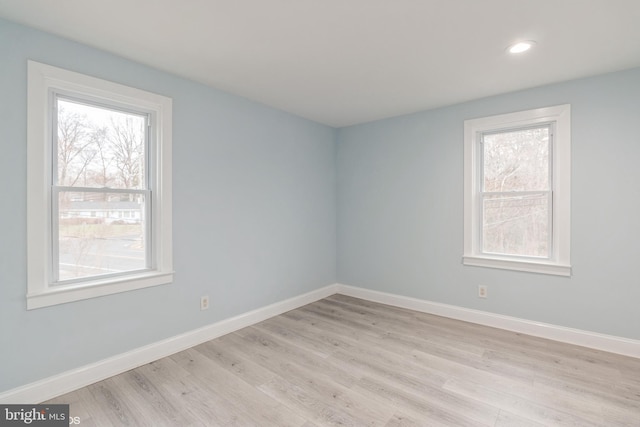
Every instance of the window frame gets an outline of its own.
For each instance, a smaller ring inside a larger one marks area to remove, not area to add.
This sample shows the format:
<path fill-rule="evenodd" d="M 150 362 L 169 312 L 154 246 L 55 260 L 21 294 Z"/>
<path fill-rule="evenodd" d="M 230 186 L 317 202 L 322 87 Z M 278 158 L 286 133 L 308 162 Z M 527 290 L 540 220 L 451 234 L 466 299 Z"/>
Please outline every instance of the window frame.
<path fill-rule="evenodd" d="M 27 309 L 33 309 L 169 283 L 173 281 L 172 236 L 172 99 L 168 97 L 29 60 L 28 65 L 27 190 Z M 94 105 L 102 104 L 106 107 L 142 111 L 149 114 L 150 122 L 148 147 L 149 187 L 153 189 L 149 208 L 151 221 L 150 232 L 151 247 L 146 249 L 151 253 L 150 269 L 111 277 L 93 277 L 53 286 L 53 257 L 54 253 L 53 228 L 53 165 L 54 119 L 52 115 L 56 95 L 89 101 Z"/>
<path fill-rule="evenodd" d="M 570 104 L 560 105 L 473 119 L 465 120 L 464 125 L 464 252 L 462 260 L 464 265 L 494 268 L 564 276 L 571 276 L 570 251 L 570 191 L 571 165 Z M 481 204 L 483 154 L 480 142 L 484 134 L 528 128 L 551 123 L 552 132 L 551 159 L 551 237 L 550 258 L 511 255 L 491 254 L 482 251 L 482 208 Z"/>

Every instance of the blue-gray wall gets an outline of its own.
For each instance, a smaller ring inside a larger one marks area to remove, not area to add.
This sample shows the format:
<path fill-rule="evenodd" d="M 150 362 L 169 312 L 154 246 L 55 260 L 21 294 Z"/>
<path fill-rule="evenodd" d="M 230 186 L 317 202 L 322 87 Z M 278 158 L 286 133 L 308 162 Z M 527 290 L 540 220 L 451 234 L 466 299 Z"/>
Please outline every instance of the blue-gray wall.
<path fill-rule="evenodd" d="M 347 128 L 336 130 L 78 44 L 0 20 L 0 249 L 0 392 L 291 297 L 335 282 L 640 340 L 640 287 L 636 268 L 640 253 L 640 69 L 559 84 Z M 167 285 L 26 312 L 26 62 L 27 58 L 170 96 L 174 101 L 173 176 L 175 283 Z M 462 266 L 463 230 L 463 123 L 465 119 L 565 103 L 572 104 L 572 278 L 566 278 Z M 199 312 L 199 296 L 211 296 L 211 310 Z M 478 284 L 489 285 L 489 299 L 476 298 Z"/>
<path fill-rule="evenodd" d="M 335 283 L 335 211 L 335 130 L 78 44 L 0 20 L 0 217 L 0 392 L 246 312 Z M 27 58 L 173 97 L 173 222 L 175 282 L 171 284 L 26 312 L 26 124 Z M 199 311 L 200 295 L 210 295 L 211 306 L 208 311 Z"/>
<path fill-rule="evenodd" d="M 340 283 L 479 310 L 640 340 L 640 171 L 640 69 L 636 69 L 483 99 L 454 106 L 341 129 L 338 134 L 338 279 Z M 570 102 L 572 110 L 572 253 L 573 277 L 569 278 L 466 266 L 461 265 L 463 249 L 463 120 L 468 119 Z M 488 299 L 477 298 L 477 285 L 488 285 Z"/>

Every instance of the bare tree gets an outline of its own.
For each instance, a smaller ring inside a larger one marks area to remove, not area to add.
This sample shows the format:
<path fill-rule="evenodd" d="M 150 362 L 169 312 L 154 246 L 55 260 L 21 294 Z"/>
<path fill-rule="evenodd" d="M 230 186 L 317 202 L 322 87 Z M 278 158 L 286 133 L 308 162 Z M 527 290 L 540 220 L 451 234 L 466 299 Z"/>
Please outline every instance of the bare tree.
<path fill-rule="evenodd" d="M 111 118 L 111 132 L 109 136 L 115 164 L 118 171 L 120 185 L 125 188 L 138 188 L 143 184 L 142 180 L 144 153 L 144 121 L 137 117 L 127 116 L 119 119 Z"/>
<path fill-rule="evenodd" d="M 58 130 L 57 152 L 58 180 L 58 185 L 67 186 L 73 186 L 84 174 L 87 167 L 97 152 L 92 147 L 92 142 L 91 134 L 87 126 L 87 121 L 85 116 L 68 111 L 61 105 L 59 105 L 57 118 Z"/>

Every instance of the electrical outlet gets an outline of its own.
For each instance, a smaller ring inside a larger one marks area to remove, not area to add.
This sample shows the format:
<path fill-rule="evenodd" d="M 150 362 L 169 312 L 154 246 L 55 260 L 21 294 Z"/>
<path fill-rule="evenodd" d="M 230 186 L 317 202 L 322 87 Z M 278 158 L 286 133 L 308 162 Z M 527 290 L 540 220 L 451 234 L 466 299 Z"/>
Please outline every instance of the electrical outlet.
<path fill-rule="evenodd" d="M 488 294 L 488 290 L 487 286 L 483 285 L 479 285 L 478 288 L 478 297 L 483 298 L 487 298 Z"/>
<path fill-rule="evenodd" d="M 200 305 L 200 309 L 203 310 L 207 310 L 209 307 L 209 297 L 207 296 L 202 296 L 201 298 Z"/>

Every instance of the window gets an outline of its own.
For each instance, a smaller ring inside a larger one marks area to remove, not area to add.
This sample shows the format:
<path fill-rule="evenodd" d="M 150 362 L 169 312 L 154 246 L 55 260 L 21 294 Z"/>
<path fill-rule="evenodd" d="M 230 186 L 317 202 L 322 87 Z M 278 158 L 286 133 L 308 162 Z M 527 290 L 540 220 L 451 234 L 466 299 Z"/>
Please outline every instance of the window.
<path fill-rule="evenodd" d="M 29 60 L 28 69 L 28 280 L 27 308 L 31 309 L 172 282 L 171 217 L 171 124 L 172 104 L 169 98 L 35 62 Z"/>
<path fill-rule="evenodd" d="M 563 105 L 465 121 L 464 257 L 462 262 L 467 265 L 499 268 L 567 276 L 571 274 L 570 255 L 570 105 Z"/>

